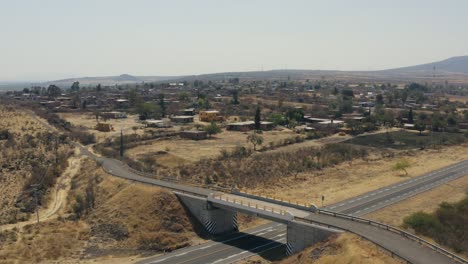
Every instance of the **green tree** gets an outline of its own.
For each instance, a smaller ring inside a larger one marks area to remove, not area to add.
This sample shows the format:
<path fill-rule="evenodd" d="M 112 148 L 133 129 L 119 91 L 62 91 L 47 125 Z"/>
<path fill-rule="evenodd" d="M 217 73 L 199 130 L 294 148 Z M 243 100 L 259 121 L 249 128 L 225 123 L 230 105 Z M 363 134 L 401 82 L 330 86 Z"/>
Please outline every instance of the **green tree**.
<path fill-rule="evenodd" d="M 414 123 L 413 112 L 411 107 L 408 113 L 408 121 L 411 125 L 412 124 Z"/>
<path fill-rule="evenodd" d="M 56 97 L 61 95 L 62 91 L 58 86 L 54 85 L 49 85 L 47 89 L 47 95 L 51 97 Z"/>
<path fill-rule="evenodd" d="M 382 94 L 378 94 L 376 97 L 376 104 L 382 105 L 384 103 L 383 96 Z"/>
<path fill-rule="evenodd" d="M 421 136 L 423 131 L 426 129 L 426 124 L 423 122 L 421 121 L 419 121 L 415 124 L 415 128 L 419 131 L 419 135 Z"/>
<path fill-rule="evenodd" d="M 269 119 L 273 124 L 277 126 L 277 125 L 284 126 L 288 124 L 287 118 L 283 115 L 279 113 L 272 113 Z"/>
<path fill-rule="evenodd" d="M 141 120 L 145 120 L 150 118 L 153 117 L 156 111 L 156 105 L 152 102 L 145 102 L 143 103 L 142 103 L 137 106 L 137 112 L 139 115 L 139 119 Z"/>
<path fill-rule="evenodd" d="M 179 96 L 179 100 L 182 101 L 188 101 L 190 97 L 188 93 L 189 92 L 184 91 L 180 93 Z"/>
<path fill-rule="evenodd" d="M 251 143 L 253 146 L 255 152 L 256 150 L 256 146 L 258 145 L 262 145 L 264 140 L 262 136 L 255 132 L 254 132 L 247 137 L 247 141 Z"/>
<path fill-rule="evenodd" d="M 164 99 L 164 94 L 160 94 L 159 97 L 159 105 L 161 113 L 161 117 L 163 118 L 166 117 L 166 107 Z"/>
<path fill-rule="evenodd" d="M 256 130 L 260 130 L 261 126 L 261 110 L 259 106 L 257 106 L 255 114 L 255 118 L 254 120 L 255 124 L 254 125 Z"/>
<path fill-rule="evenodd" d="M 123 157 L 124 153 L 124 145 L 123 136 L 123 132 L 121 129 L 120 142 L 120 152 L 119 150 L 120 154 L 119 152 L 121 158 Z"/>
<path fill-rule="evenodd" d="M 77 81 L 75 81 L 71 86 L 71 88 L 70 88 L 72 92 L 79 92 L 80 88 L 79 82 Z"/>
<path fill-rule="evenodd" d="M 220 133 L 222 131 L 220 127 L 214 122 L 210 123 L 212 124 L 206 125 L 204 128 L 204 132 L 205 130 L 208 134 L 210 138 L 212 135 Z"/>
<path fill-rule="evenodd" d="M 236 89 L 232 91 L 232 97 L 233 95 L 232 104 L 239 104 L 239 91 Z"/>
<path fill-rule="evenodd" d="M 393 167 L 393 170 L 397 171 L 402 170 L 404 171 L 407 176 L 408 174 L 408 173 L 406 169 L 410 166 L 410 164 L 406 159 L 402 159 L 398 161 L 397 162 Z"/>

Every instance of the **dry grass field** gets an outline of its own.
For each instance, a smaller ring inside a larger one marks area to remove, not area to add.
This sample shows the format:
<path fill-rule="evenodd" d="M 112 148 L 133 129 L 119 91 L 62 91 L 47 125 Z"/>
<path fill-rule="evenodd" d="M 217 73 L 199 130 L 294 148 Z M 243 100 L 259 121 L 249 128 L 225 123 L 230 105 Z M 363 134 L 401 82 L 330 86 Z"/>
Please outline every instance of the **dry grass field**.
<path fill-rule="evenodd" d="M 283 199 L 297 201 L 303 203 L 314 203 L 321 206 L 321 196 L 325 195 L 325 205 L 333 203 L 385 186 L 441 168 L 468 158 L 468 144 L 449 147 L 438 150 L 408 151 L 396 153 L 394 157 L 382 157 L 380 154 L 371 156 L 365 160 L 359 159 L 344 163 L 312 173 L 301 173 L 296 179 L 292 176 L 281 178 L 274 184 L 260 188 L 244 190 L 249 192 L 278 197 Z M 407 175 L 401 172 L 393 170 L 393 165 L 403 157 L 408 160 L 410 164 Z"/>
<path fill-rule="evenodd" d="M 220 155 L 222 150 L 230 151 L 238 147 L 245 147 L 252 148 L 252 144 L 247 142 L 248 133 L 232 131 L 223 131 L 222 133 L 214 135 L 211 139 L 197 141 L 179 138 L 174 138 L 166 140 L 154 140 L 151 144 L 138 146 L 127 151 L 126 154 L 130 157 L 137 159 L 147 156 L 152 156 L 158 164 L 168 167 L 175 167 L 184 164 L 196 162 L 205 158 L 214 158 Z M 290 130 L 285 129 L 281 131 L 266 131 L 261 134 L 264 139 L 263 145 L 267 146 L 272 142 L 277 142 L 297 135 Z"/>
<path fill-rule="evenodd" d="M 88 133 L 89 132 L 95 135 L 97 142 L 100 142 L 106 138 L 120 136 L 121 129 L 125 134 L 136 133 L 143 133 L 143 129 L 139 129 L 135 132 L 132 127 L 142 127 L 143 125 L 135 121 L 138 119 L 137 115 L 130 115 L 126 118 L 120 119 L 109 119 L 105 122 L 101 120 L 98 122 L 108 123 L 112 125 L 115 131 L 107 132 L 101 132 L 96 130 L 95 127 L 97 123 L 95 115 L 92 113 L 59 113 L 59 116 L 64 119 L 73 124 L 74 126 L 88 129 Z"/>
<path fill-rule="evenodd" d="M 449 95 L 445 96 L 447 97 L 449 101 L 454 102 L 458 102 L 467 103 L 468 101 L 468 97 L 466 96 Z"/>
<path fill-rule="evenodd" d="M 404 218 L 416 212 L 421 211 L 428 213 L 431 213 L 437 209 L 440 203 L 445 202 L 453 203 L 458 201 L 465 197 L 468 192 L 468 173 L 467 175 L 458 179 L 449 182 L 445 184 L 410 198 L 367 215 L 364 217 L 389 224 L 395 226 L 402 226 Z"/>

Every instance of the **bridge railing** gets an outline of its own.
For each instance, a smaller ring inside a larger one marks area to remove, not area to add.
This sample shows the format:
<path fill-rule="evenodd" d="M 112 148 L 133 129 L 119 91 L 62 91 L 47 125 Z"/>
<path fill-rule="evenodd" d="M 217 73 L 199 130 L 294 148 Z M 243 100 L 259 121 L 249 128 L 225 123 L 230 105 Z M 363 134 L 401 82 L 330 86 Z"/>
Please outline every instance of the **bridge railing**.
<path fill-rule="evenodd" d="M 333 216 L 339 218 L 345 219 L 370 225 L 383 229 L 390 231 L 404 237 L 412 240 L 437 252 L 442 254 L 460 263 L 468 264 L 468 261 L 459 256 L 456 255 L 450 252 L 445 249 L 430 242 L 417 236 L 405 231 L 386 224 L 368 219 L 363 218 L 345 214 L 335 212 L 321 209 L 319 209 L 317 213 Z M 399 255 L 395 252 L 390 252 L 405 260 L 408 262 L 405 258 Z M 384 246 L 378 245 L 382 247 Z"/>
<path fill-rule="evenodd" d="M 232 189 L 231 193 L 236 195 L 259 200 L 271 203 L 277 204 L 281 206 L 286 206 L 291 207 L 297 209 L 313 212 L 317 211 L 317 207 L 313 204 L 294 202 L 290 200 L 281 199 L 276 197 L 270 196 L 266 196 L 249 193 L 244 191 L 240 191 L 234 188 L 235 189 Z"/>
<path fill-rule="evenodd" d="M 140 171 L 137 170 L 131 167 L 124 163 L 121 163 L 128 168 L 128 170 L 136 174 L 141 176 L 158 180 L 166 181 L 174 183 L 182 184 L 201 188 L 207 188 L 211 190 L 225 192 L 231 192 L 231 189 L 223 187 L 210 185 L 203 185 L 191 183 L 183 181 L 181 181 L 173 177 L 161 176 L 157 176 L 153 174 Z"/>
<path fill-rule="evenodd" d="M 258 203 L 247 201 L 245 201 L 241 199 L 231 198 L 228 196 L 221 193 L 210 194 L 215 199 L 216 199 L 230 203 L 233 203 L 239 205 L 264 211 L 269 213 L 278 214 L 283 216 L 287 216 L 292 218 L 292 214 L 287 211 L 282 209 L 264 205 Z"/>

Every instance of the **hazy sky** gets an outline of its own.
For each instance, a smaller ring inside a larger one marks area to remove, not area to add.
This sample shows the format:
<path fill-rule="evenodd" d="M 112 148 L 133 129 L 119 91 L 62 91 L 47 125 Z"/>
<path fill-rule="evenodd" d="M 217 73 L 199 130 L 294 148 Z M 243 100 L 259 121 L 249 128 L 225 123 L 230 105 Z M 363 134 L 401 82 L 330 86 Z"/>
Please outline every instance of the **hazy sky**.
<path fill-rule="evenodd" d="M 164 0 L 0 0 L 0 81 L 23 80 L 48 80 L 70 77 L 116 75 L 124 73 L 135 75 L 181 75 L 217 72 L 280 69 L 322 69 L 361 70 L 382 69 L 424 63 L 460 55 L 468 55 L 468 1 L 464 0 L 302 0 L 267 1 L 253 0 L 194 0 L 190 1 Z"/>

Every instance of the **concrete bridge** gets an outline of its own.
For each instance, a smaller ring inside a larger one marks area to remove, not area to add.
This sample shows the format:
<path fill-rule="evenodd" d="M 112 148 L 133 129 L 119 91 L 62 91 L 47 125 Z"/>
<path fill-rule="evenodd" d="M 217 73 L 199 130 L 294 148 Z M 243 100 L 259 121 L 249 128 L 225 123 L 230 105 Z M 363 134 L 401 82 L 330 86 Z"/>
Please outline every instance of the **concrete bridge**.
<path fill-rule="evenodd" d="M 179 192 L 175 192 L 181 201 L 206 229 L 210 234 L 217 235 L 235 231 L 238 231 L 237 220 L 237 212 L 242 213 L 284 224 L 287 226 L 287 239 L 286 247 L 288 255 L 298 252 L 311 245 L 324 240 L 334 233 L 341 233 L 342 231 L 337 229 L 303 221 L 298 221 L 298 219 L 304 219 L 314 212 L 318 212 L 316 208 L 312 207 L 307 210 L 300 210 L 290 207 L 237 195 L 222 193 L 221 192 L 211 193 L 206 197 L 202 197 Z"/>

